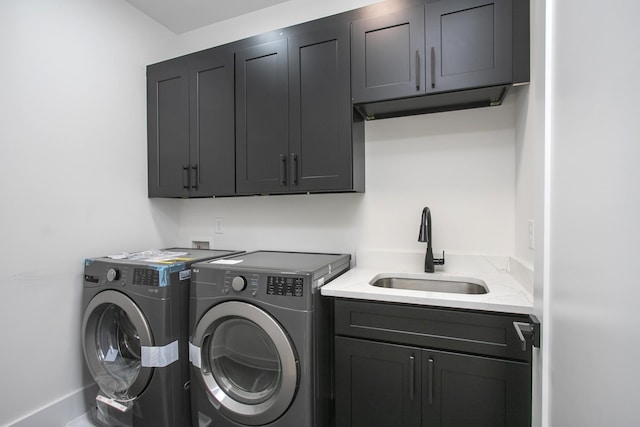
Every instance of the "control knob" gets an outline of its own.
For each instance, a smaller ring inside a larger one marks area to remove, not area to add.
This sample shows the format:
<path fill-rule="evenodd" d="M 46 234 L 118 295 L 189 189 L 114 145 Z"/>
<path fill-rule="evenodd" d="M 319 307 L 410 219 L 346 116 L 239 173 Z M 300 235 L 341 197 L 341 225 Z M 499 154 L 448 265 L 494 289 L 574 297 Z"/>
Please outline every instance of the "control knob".
<path fill-rule="evenodd" d="M 112 282 L 119 279 L 120 273 L 119 275 L 119 270 L 114 268 L 110 268 L 107 272 L 106 275 L 107 281 Z"/>
<path fill-rule="evenodd" d="M 237 292 L 243 291 L 246 287 L 247 283 L 246 279 L 242 276 L 238 276 L 234 277 L 231 284 L 233 289 Z"/>

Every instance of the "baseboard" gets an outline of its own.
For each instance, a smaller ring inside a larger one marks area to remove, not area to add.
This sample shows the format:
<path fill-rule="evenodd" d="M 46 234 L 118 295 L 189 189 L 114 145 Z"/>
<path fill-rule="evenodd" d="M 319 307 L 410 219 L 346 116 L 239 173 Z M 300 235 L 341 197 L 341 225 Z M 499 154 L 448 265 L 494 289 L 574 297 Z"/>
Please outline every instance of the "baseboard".
<path fill-rule="evenodd" d="M 11 424 L 10 427 L 32 427 L 55 426 L 65 426 L 71 421 L 79 417 L 90 410 L 90 402 L 94 402 L 98 391 L 96 384 L 86 387 L 59 400 Z"/>

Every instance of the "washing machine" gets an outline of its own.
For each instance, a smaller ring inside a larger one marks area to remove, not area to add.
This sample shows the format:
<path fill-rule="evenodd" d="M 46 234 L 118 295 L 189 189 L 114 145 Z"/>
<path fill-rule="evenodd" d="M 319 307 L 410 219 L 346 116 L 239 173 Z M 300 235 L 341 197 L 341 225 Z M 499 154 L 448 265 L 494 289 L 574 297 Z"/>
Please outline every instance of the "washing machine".
<path fill-rule="evenodd" d="M 190 321 L 192 336 L 190 340 L 190 358 L 192 366 L 192 395 L 193 425 L 201 427 L 261 426 L 280 427 L 325 427 L 332 424 L 333 414 L 332 384 L 333 380 L 333 362 L 332 299 L 319 295 L 321 287 L 349 269 L 350 255 L 338 254 L 256 251 L 225 259 L 194 264 L 192 270 Z"/>
<path fill-rule="evenodd" d="M 188 351 L 188 323 L 190 267 L 195 262 L 237 255 L 240 251 L 171 248 L 167 249 L 122 254 L 85 260 L 84 267 L 82 343 L 87 367 L 99 389 L 90 415 L 95 424 L 106 426 L 124 426 L 181 427 L 190 425 L 190 389 Z"/>

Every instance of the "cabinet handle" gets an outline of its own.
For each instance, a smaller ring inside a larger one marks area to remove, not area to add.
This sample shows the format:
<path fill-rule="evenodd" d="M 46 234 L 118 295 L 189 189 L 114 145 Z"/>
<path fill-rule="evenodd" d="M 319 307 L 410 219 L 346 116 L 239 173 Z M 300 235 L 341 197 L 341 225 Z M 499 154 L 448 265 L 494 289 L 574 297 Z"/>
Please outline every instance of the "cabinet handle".
<path fill-rule="evenodd" d="M 280 156 L 280 184 L 285 187 L 287 183 L 286 178 L 286 157 L 283 153 Z"/>
<path fill-rule="evenodd" d="M 189 173 L 189 165 L 183 165 L 183 188 L 185 189 L 189 189 L 190 184 L 189 182 L 190 178 Z"/>
<path fill-rule="evenodd" d="M 419 50 L 416 50 L 415 57 L 415 62 L 416 82 L 416 91 L 420 91 L 420 57 Z"/>
<path fill-rule="evenodd" d="M 526 351 L 527 347 L 527 343 L 530 342 L 532 347 L 540 347 L 540 343 L 541 339 L 540 334 L 540 322 L 535 316 L 531 315 L 529 317 L 529 322 L 520 322 L 514 321 L 513 325 L 521 344 L 521 350 Z"/>
<path fill-rule="evenodd" d="M 431 87 L 435 89 L 435 63 L 436 59 L 435 52 L 435 48 L 431 46 Z"/>
<path fill-rule="evenodd" d="M 198 190 L 199 180 L 198 169 L 198 165 L 195 165 L 191 167 L 192 173 L 190 180 L 193 184 L 192 183 L 191 188 Z"/>
<path fill-rule="evenodd" d="M 292 181 L 293 185 L 298 185 L 298 161 L 297 156 L 295 153 L 291 153 L 292 173 Z"/>
<path fill-rule="evenodd" d="M 415 358 L 412 354 L 409 359 L 410 370 L 409 385 L 409 396 L 410 400 L 414 400 L 415 392 Z"/>
<path fill-rule="evenodd" d="M 428 404 L 433 404 L 433 387 L 434 365 L 434 361 L 431 357 L 428 360 Z"/>

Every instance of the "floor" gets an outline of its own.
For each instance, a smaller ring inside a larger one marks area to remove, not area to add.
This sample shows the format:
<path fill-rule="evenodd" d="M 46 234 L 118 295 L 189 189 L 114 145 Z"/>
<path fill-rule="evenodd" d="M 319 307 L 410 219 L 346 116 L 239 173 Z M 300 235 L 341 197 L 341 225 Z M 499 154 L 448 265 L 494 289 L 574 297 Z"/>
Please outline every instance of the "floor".
<path fill-rule="evenodd" d="M 67 427 L 95 427 L 95 425 L 91 422 L 89 418 L 88 413 L 86 413 L 81 416 L 69 422 L 66 426 Z"/>

